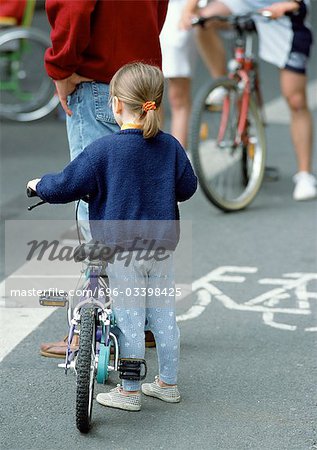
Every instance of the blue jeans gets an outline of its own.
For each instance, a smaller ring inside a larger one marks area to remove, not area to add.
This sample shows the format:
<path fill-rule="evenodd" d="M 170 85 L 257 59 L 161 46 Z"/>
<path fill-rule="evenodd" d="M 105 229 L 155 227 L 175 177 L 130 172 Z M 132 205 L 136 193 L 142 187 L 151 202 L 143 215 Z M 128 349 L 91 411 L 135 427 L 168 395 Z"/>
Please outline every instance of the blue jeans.
<path fill-rule="evenodd" d="M 68 97 L 68 104 L 73 113 L 71 117 L 67 116 L 66 122 L 67 128 L 67 133 L 70 151 L 70 156 L 71 160 L 75 159 L 89 144 L 103 136 L 111 134 L 119 130 L 119 127 L 115 120 L 109 100 L 109 85 L 102 83 L 90 82 L 86 82 L 78 85 L 73 94 Z M 79 206 L 78 215 L 78 219 L 80 222 L 80 227 L 86 241 L 91 240 L 88 217 L 88 206 L 86 202 L 81 201 Z"/>

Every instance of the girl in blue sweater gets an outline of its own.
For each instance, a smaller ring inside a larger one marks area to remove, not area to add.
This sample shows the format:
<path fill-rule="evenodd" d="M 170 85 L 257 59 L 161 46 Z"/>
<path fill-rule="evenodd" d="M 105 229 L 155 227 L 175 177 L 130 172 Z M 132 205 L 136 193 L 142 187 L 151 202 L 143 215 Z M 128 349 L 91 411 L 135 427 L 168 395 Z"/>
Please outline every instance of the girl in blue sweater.
<path fill-rule="evenodd" d="M 178 202 L 188 200 L 196 191 L 197 181 L 187 155 L 177 140 L 159 129 L 159 109 L 163 95 L 164 79 L 161 71 L 156 67 L 139 63 L 123 66 L 113 77 L 110 86 L 114 116 L 122 130 L 110 136 L 106 136 L 92 143 L 60 173 L 44 175 L 41 179 L 32 180 L 27 184 L 44 200 L 51 203 L 67 203 L 89 195 L 89 215 L 92 238 L 107 244 L 115 253 L 115 258 L 107 267 L 111 291 L 115 289 L 120 295 L 113 297 L 113 309 L 119 330 L 120 358 L 144 358 L 144 322 L 155 336 L 159 363 L 159 374 L 153 383 L 142 384 L 142 393 L 169 402 L 180 402 L 180 395 L 177 385 L 177 377 L 179 358 L 179 330 L 176 323 L 175 306 L 175 286 L 173 270 L 173 254 L 179 238 L 178 230 L 179 218 Z M 135 411 L 141 409 L 141 387 L 138 381 L 123 380 L 122 384 L 108 393 L 98 394 L 97 401 L 106 406 Z M 145 259 L 139 256 L 142 249 L 147 251 Z"/>

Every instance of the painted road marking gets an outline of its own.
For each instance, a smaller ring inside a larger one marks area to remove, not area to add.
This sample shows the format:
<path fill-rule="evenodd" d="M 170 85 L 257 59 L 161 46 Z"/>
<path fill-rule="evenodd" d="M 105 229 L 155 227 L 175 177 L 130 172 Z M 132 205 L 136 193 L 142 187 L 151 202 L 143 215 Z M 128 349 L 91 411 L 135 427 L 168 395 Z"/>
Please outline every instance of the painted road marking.
<path fill-rule="evenodd" d="M 180 315 L 177 316 L 177 322 L 180 322 L 185 321 L 190 319 L 194 319 L 198 317 L 204 312 L 206 308 L 211 302 L 211 295 L 205 290 L 199 290 L 197 293 L 197 299 L 194 305 L 190 307 L 188 311 L 184 314 Z"/>
<path fill-rule="evenodd" d="M 56 274 L 54 275 L 24 275 L 20 274 L 16 275 L 14 274 L 10 276 L 10 279 L 31 279 L 29 278 L 36 279 L 57 279 L 55 278 L 62 279 L 76 279 L 78 278 L 78 274 L 70 275 L 61 274 L 57 275 Z"/>
<path fill-rule="evenodd" d="M 60 280 L 60 290 L 68 291 L 69 286 L 74 287 L 74 280 L 80 277 L 77 263 L 70 265 L 68 261 L 66 267 L 63 262 L 57 261 L 47 266 L 42 266 L 42 262 L 33 259 L 24 264 L 12 274 L 0 283 L 0 362 L 24 339 L 52 314 L 57 309 L 53 307 L 41 307 L 38 303 L 38 299 L 30 298 L 25 300 L 25 307 L 8 307 L 11 299 L 13 303 L 15 298 L 9 296 L 11 289 L 17 288 L 24 289 L 31 289 L 36 286 L 35 290 L 48 290 L 52 288 L 51 283 L 53 279 Z M 49 269 L 54 273 L 38 274 Z M 61 241 L 60 245 L 64 246 L 64 241 Z M 36 284 L 38 279 L 42 285 Z"/>
<path fill-rule="evenodd" d="M 178 322 L 189 320 L 200 316 L 213 299 L 219 301 L 228 309 L 232 310 L 262 313 L 262 320 L 266 325 L 283 330 L 292 331 L 297 330 L 298 326 L 275 321 L 275 314 L 306 316 L 312 315 L 310 300 L 317 300 L 317 292 L 308 292 L 307 287 L 308 283 L 317 279 L 317 273 L 300 273 L 284 274 L 282 278 L 269 278 L 257 280 L 260 285 L 271 284 L 276 285 L 282 285 L 283 287 L 270 290 L 252 299 L 239 304 L 212 283 L 217 282 L 241 283 L 245 281 L 245 276 L 231 275 L 238 273 L 255 273 L 259 270 L 254 267 L 246 267 L 224 266 L 216 269 L 210 272 L 205 276 L 193 283 L 193 291 L 197 298 L 194 305 L 189 308 L 187 312 L 177 317 Z M 283 307 L 283 301 L 291 298 L 290 291 L 294 291 L 296 307 Z M 317 327 L 307 327 L 303 330 L 310 332 L 317 332 Z"/>
<path fill-rule="evenodd" d="M 298 273 L 284 274 L 282 278 L 265 278 L 258 280 L 259 285 L 280 285 L 281 287 L 272 289 L 242 303 L 238 303 L 213 283 L 245 283 L 248 275 L 253 275 L 259 271 L 256 267 L 222 266 L 213 270 L 206 275 L 193 282 L 191 290 L 188 285 L 182 285 L 183 296 L 176 301 L 182 300 L 190 295 L 194 295 L 196 300 L 186 312 L 177 316 L 177 321 L 181 322 L 198 318 L 214 300 L 219 301 L 229 310 L 262 314 L 263 323 L 271 327 L 287 331 L 295 331 L 298 327 L 294 325 L 288 324 L 286 320 L 282 323 L 275 320 L 276 314 L 281 314 L 285 317 L 290 316 L 312 316 L 311 302 L 317 299 L 317 292 L 308 292 L 308 283 L 317 279 L 317 273 Z M 7 355 L 25 338 L 55 311 L 55 308 L 4 308 L 5 302 L 5 281 L 0 283 L 0 362 Z M 291 292 L 295 298 L 295 307 L 283 307 L 283 300 L 289 301 L 292 297 Z M 317 327 L 313 326 L 304 329 L 308 332 L 317 332 Z M 13 276 L 14 280 L 22 277 L 16 272 Z M 66 279 L 75 277 L 72 275 L 64 275 Z M 60 276 L 51 276 L 55 279 Z"/>
<path fill-rule="evenodd" d="M 0 309 L 0 362 L 26 337 L 34 330 L 48 317 L 55 311 L 55 308 L 5 308 L 5 283 L 4 281 L 0 283 L 0 296 L 1 300 Z"/>
<path fill-rule="evenodd" d="M 242 283 L 247 279 L 240 274 L 245 273 L 250 274 L 254 273 L 258 270 L 253 267 L 222 266 L 212 271 L 208 274 L 195 281 L 192 285 L 192 292 L 197 291 L 197 299 L 194 305 L 190 307 L 188 311 L 181 315 L 177 316 L 177 322 L 181 322 L 199 317 L 205 310 L 207 306 L 211 303 L 212 295 L 217 296 L 222 295 L 222 292 L 215 287 L 210 285 L 210 281 L 217 281 Z M 240 273 L 239 275 L 232 275 L 231 273 Z M 231 275 L 228 275 L 229 271 Z"/>

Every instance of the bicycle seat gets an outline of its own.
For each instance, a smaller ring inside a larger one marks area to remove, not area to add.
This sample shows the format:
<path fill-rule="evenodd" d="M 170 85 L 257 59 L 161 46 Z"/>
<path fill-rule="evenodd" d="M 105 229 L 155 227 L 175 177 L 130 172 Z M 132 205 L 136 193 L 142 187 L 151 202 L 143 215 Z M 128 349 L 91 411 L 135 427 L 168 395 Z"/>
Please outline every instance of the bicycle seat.
<path fill-rule="evenodd" d="M 104 261 L 102 262 L 110 261 L 113 257 L 113 253 L 112 249 L 108 246 L 104 244 L 97 242 L 90 242 L 79 245 L 75 248 L 73 256 L 75 262 L 81 262 L 85 260 L 99 262 Z"/>
<path fill-rule="evenodd" d="M 13 17 L 8 17 L 0 16 L 0 28 L 5 27 L 9 27 L 16 26 L 17 24 L 17 19 Z"/>
<path fill-rule="evenodd" d="M 257 31 L 255 23 L 253 19 L 250 19 L 246 22 L 245 27 L 246 31 L 251 32 L 255 32 Z"/>
<path fill-rule="evenodd" d="M 250 33 L 255 32 L 257 31 L 255 23 L 253 19 L 249 17 L 248 18 L 242 17 L 238 19 L 239 25 L 239 26 L 242 30 Z"/>

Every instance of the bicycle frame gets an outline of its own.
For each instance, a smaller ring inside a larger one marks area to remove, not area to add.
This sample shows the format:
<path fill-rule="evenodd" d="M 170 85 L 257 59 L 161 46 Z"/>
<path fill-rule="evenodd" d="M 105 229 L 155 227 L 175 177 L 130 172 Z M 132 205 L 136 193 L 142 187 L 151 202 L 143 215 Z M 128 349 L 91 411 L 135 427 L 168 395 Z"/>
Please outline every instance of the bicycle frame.
<path fill-rule="evenodd" d="M 253 52 L 253 37 L 251 32 L 245 31 L 237 25 L 236 30 L 238 35 L 236 39 L 233 53 L 234 57 L 228 62 L 228 70 L 229 78 L 239 80 L 238 85 L 239 89 L 243 91 L 239 107 L 240 112 L 238 120 L 237 131 L 234 139 L 233 146 L 236 147 L 243 142 L 243 135 L 246 134 L 249 103 L 251 92 L 255 93 L 256 100 L 261 110 L 262 110 L 263 103 L 255 60 Z M 224 99 L 218 137 L 218 145 L 224 138 L 230 114 L 230 95 L 228 94 Z M 244 33 L 246 33 L 245 41 L 243 38 Z"/>
<path fill-rule="evenodd" d="M 259 191 L 263 180 L 265 167 L 266 145 L 264 129 L 263 116 L 260 110 L 262 97 L 259 92 L 259 81 L 256 61 L 253 55 L 253 38 L 252 34 L 255 30 L 255 24 L 252 18 L 253 14 L 240 15 L 199 17 L 192 22 L 193 25 L 204 26 L 207 21 L 221 22 L 229 24 L 235 33 L 232 43 L 232 55 L 228 65 L 228 69 L 225 76 L 215 80 L 209 80 L 199 90 L 193 104 L 189 130 L 189 148 L 193 157 L 194 166 L 204 194 L 212 204 L 224 211 L 235 211 L 242 210 L 251 203 Z"/>
<path fill-rule="evenodd" d="M 9 81 L 1 81 L 0 86 L 0 90 L 8 91 L 12 91 L 20 100 L 27 100 L 31 98 L 30 94 L 22 90 L 19 84 L 19 71 L 20 69 L 19 64 L 23 53 L 31 50 L 28 46 L 27 41 L 22 41 L 18 43 L 18 47 L 2 51 L 0 54 L 1 59 L 4 59 L 8 64 L 10 71 L 11 76 Z M 27 28 L 31 26 L 33 19 L 36 0 L 27 0 L 22 20 L 20 26 L 17 26 L 14 22 L 14 18 L 8 18 L 13 20 L 12 24 L 18 28 L 23 27 Z"/>
<path fill-rule="evenodd" d="M 80 334 L 79 330 L 81 317 L 81 309 L 87 305 L 94 305 L 96 312 L 97 321 L 96 340 L 98 346 L 96 358 L 96 367 L 98 364 L 98 350 L 101 344 L 108 346 L 112 340 L 114 347 L 114 365 L 107 368 L 112 371 L 117 371 L 118 367 L 119 359 L 118 342 L 115 334 L 110 331 L 114 324 L 112 311 L 110 306 L 111 300 L 103 302 L 100 298 L 101 296 L 107 298 L 107 294 L 106 290 L 108 286 L 103 279 L 103 275 L 105 271 L 104 263 L 87 263 L 87 267 L 85 271 L 85 281 L 82 287 L 82 296 L 73 311 L 70 302 L 68 305 L 68 320 L 69 324 L 68 343 L 64 367 L 66 374 L 69 367 L 75 367 L 72 363 L 76 356 L 77 351 L 71 351 L 71 346 L 74 336 Z"/>
<path fill-rule="evenodd" d="M 109 295 L 108 286 L 104 278 L 107 278 L 106 271 L 107 262 L 99 260 L 95 261 L 88 261 L 87 259 L 82 263 L 87 265 L 86 269 L 80 272 L 86 277 L 81 289 L 81 296 L 77 305 L 73 310 L 71 302 L 67 298 L 67 294 L 63 292 L 59 295 L 60 299 L 46 299 L 47 292 L 43 292 L 43 296 L 40 297 L 40 304 L 46 306 L 64 306 L 68 302 L 68 309 L 67 313 L 69 328 L 66 356 L 64 364 L 60 364 L 59 367 L 64 367 L 66 375 L 69 367 L 75 368 L 74 360 L 78 351 L 79 350 L 71 351 L 71 347 L 74 336 L 80 334 L 81 310 L 87 305 L 93 305 L 95 310 L 96 326 L 96 333 L 97 353 L 95 356 L 95 366 L 98 367 L 99 354 L 101 344 L 109 349 L 112 340 L 114 348 L 114 366 L 108 365 L 108 370 L 113 371 L 118 371 L 119 365 L 119 349 L 117 337 L 111 332 L 111 328 L 115 326 L 114 318 L 111 307 L 111 299 Z M 27 197 L 34 197 L 37 195 L 31 188 L 27 188 Z M 46 202 L 42 201 L 28 208 L 30 210 Z M 76 213 L 77 232 L 79 231 L 78 226 L 78 206 L 77 204 Z M 78 239 L 81 244 L 79 234 Z M 50 297 L 49 291 L 48 296 Z"/>
<path fill-rule="evenodd" d="M 0 58 L 6 62 L 8 66 L 8 71 L 10 79 L 7 81 L 2 80 L 0 83 L 0 91 L 9 91 L 13 93 L 19 100 L 24 101 L 30 100 L 32 98 L 32 94 L 23 90 L 20 84 L 20 80 L 19 75 L 21 69 L 20 66 L 20 62 L 23 54 L 31 51 L 27 42 L 22 41 L 18 43 L 18 48 L 10 50 L 0 51 Z"/>
<path fill-rule="evenodd" d="M 55 93 L 55 86 L 46 74 L 43 64 L 44 51 L 50 46 L 50 40 L 48 36 L 40 30 L 31 27 L 35 2 L 35 0 L 27 0 L 27 4 L 21 25 L 15 25 L 13 20 L 11 25 L 4 28 L 0 31 L 0 54 L 1 70 L 0 93 L 1 97 L 0 112 L 1 117 L 12 120 L 24 122 L 36 120 L 48 115 L 57 105 L 59 101 L 58 97 Z"/>

